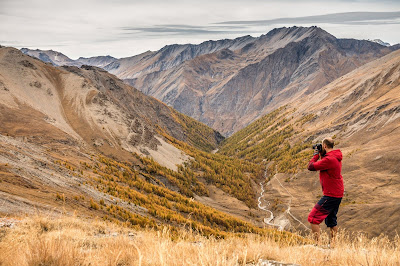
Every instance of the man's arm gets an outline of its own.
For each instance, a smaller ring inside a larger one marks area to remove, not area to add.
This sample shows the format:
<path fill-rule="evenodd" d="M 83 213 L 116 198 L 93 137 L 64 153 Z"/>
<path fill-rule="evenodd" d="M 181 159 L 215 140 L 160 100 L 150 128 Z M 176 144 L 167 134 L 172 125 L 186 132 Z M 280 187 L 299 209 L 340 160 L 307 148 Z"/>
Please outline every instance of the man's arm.
<path fill-rule="evenodd" d="M 315 150 L 314 155 L 310 161 L 308 166 L 308 170 L 313 171 L 317 171 L 314 166 L 314 163 L 318 161 L 319 158 L 319 154 L 317 150 L 316 152 Z"/>
<path fill-rule="evenodd" d="M 308 166 L 308 170 L 313 171 L 315 171 L 326 170 L 331 168 L 330 162 L 328 157 L 325 157 L 318 161 L 319 157 L 319 154 L 315 155 L 314 156 L 310 161 Z"/>

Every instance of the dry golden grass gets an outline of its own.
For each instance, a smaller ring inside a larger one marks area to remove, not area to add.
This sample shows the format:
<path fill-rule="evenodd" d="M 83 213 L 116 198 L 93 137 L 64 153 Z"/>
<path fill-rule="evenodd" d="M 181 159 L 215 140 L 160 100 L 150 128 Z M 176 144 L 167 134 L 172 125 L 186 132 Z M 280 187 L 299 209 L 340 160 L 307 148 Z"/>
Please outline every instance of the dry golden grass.
<path fill-rule="evenodd" d="M 173 234 L 166 229 L 161 231 L 143 230 L 134 232 L 129 229 L 101 221 L 64 216 L 59 218 L 37 217 L 24 219 L 13 228 L 0 228 L 0 265 L 237 265 L 256 264 L 261 260 L 267 259 L 304 265 L 400 265 L 400 243 L 399 238 L 390 241 L 384 237 L 369 239 L 360 235 L 355 236 L 342 232 L 338 238 L 337 247 L 332 249 L 324 249 L 308 245 L 301 244 L 292 239 L 285 238 L 263 237 L 257 235 L 233 236 L 223 239 L 205 238 L 195 233 L 182 230 L 178 235 Z"/>

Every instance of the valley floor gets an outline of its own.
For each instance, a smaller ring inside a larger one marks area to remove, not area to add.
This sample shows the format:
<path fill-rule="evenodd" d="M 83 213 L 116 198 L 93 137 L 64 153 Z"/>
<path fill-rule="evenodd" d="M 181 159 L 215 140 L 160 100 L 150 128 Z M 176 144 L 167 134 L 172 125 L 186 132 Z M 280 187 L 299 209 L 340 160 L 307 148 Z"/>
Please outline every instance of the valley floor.
<path fill-rule="evenodd" d="M 384 237 L 369 239 L 360 235 L 352 235 L 346 232 L 341 232 L 335 248 L 327 249 L 306 244 L 296 236 L 288 237 L 286 233 L 277 233 L 267 237 L 249 234 L 238 236 L 231 235 L 225 239 L 205 238 L 195 233 L 184 230 L 173 232 L 166 229 L 160 231 L 148 230 L 134 230 L 99 220 L 89 220 L 82 218 L 66 216 L 53 217 L 37 216 L 21 219 L 3 218 L 0 224 L 0 265 L 240 265 L 266 265 L 267 260 L 273 260 L 292 264 L 309 265 L 399 265 L 400 257 L 400 242 L 399 237 L 391 241 Z"/>

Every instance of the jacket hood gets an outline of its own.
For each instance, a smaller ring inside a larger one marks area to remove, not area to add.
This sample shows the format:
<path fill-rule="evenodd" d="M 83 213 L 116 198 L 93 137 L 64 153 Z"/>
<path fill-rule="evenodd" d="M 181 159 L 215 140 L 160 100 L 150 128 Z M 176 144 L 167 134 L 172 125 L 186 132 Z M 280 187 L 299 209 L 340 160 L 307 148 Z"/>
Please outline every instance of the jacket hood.
<path fill-rule="evenodd" d="M 338 150 L 333 150 L 327 153 L 327 156 L 331 156 L 335 157 L 338 161 L 340 161 L 344 158 L 343 157 L 342 153 L 340 149 L 336 149 Z"/>

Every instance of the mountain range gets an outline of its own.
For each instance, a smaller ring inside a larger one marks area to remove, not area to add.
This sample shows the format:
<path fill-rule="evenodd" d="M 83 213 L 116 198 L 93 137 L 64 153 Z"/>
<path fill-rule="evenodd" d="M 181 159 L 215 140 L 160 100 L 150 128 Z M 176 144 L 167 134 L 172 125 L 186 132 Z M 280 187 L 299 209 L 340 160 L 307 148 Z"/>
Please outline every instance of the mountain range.
<path fill-rule="evenodd" d="M 293 98 L 301 97 L 319 89 L 330 82 L 364 64 L 396 50 L 398 46 L 388 47 L 373 41 L 337 38 L 318 27 L 293 27 L 275 29 L 259 37 L 245 36 L 231 40 L 206 41 L 198 45 L 187 44 L 183 45 L 169 45 L 155 52 L 150 51 L 131 57 L 114 60 L 103 68 L 148 95 L 155 97 L 173 108 L 202 122 L 228 136 L 265 114 L 285 104 Z M 98 61 L 93 58 L 93 65 Z M 80 63 L 79 59 L 75 63 Z"/>

